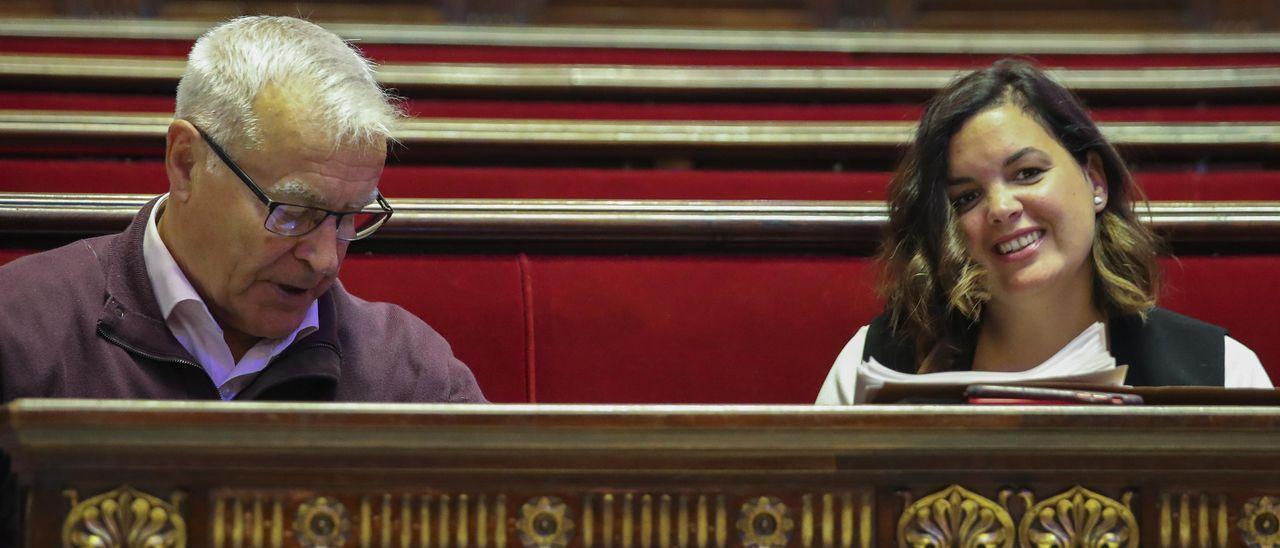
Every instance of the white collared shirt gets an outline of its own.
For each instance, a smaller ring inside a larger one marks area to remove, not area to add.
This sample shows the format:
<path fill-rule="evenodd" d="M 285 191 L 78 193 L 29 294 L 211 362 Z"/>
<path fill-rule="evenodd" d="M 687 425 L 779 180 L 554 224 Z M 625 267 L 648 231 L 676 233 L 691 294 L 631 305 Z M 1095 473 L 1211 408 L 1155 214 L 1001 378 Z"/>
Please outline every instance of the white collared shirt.
<path fill-rule="evenodd" d="M 237 363 L 233 358 L 229 347 L 225 342 L 224 333 L 161 239 L 156 221 L 167 199 L 166 193 L 157 201 L 146 224 L 143 243 L 143 255 L 150 283 L 168 328 L 180 344 L 193 356 L 208 375 L 224 400 L 231 400 L 265 368 L 273 358 L 282 352 L 295 340 L 308 335 L 318 329 L 318 305 L 313 302 L 299 326 L 286 337 L 275 339 L 260 339 Z"/>

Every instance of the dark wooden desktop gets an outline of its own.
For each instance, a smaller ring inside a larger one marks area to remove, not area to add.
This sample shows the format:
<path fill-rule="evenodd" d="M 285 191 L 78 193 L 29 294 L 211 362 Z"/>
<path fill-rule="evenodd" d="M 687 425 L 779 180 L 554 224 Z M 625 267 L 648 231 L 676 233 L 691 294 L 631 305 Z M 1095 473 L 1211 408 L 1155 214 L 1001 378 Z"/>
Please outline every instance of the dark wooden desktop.
<path fill-rule="evenodd" d="M 1080 407 L 869 406 L 854 408 L 775 406 L 362 405 L 21 400 L 3 409 L 4 443 L 22 484 L 29 486 L 28 546 L 397 546 L 1270 546 L 1280 541 L 1280 409 L 1269 407 Z"/>

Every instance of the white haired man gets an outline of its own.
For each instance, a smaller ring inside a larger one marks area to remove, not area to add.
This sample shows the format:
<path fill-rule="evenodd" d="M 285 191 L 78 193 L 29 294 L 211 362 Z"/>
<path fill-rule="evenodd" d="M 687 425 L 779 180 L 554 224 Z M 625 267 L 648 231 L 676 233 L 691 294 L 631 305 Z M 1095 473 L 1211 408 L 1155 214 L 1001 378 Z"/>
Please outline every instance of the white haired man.
<path fill-rule="evenodd" d="M 336 278 L 350 241 L 372 235 L 393 212 L 377 190 L 392 126 L 400 115 L 375 80 L 371 64 L 338 37 L 314 24 L 287 17 L 246 17 L 212 28 L 195 43 L 178 89 L 175 119 L 168 128 L 164 163 L 170 184 L 169 192 L 146 205 L 123 233 L 84 240 L 0 266 L 0 310 L 23 312 L 0 314 L 0 402 L 22 397 L 435 402 L 485 401 L 469 369 L 454 357 L 444 339 L 419 319 L 395 305 L 366 302 L 347 293 Z M 0 503 L 0 520 L 16 531 L 16 492 L 9 484 Z"/>

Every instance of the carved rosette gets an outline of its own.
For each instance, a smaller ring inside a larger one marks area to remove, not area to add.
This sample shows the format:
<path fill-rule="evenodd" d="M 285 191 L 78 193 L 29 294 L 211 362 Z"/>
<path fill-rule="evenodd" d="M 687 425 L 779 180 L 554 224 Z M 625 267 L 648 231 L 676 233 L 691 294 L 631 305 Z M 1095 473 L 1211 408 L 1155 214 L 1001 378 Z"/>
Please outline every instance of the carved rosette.
<path fill-rule="evenodd" d="M 349 537 L 351 526 L 350 514 L 341 502 L 318 495 L 300 505 L 293 525 L 294 532 L 299 545 L 308 548 L 321 548 L 343 546 Z"/>
<path fill-rule="evenodd" d="M 182 496 L 175 491 L 168 502 L 126 485 L 77 503 L 78 495 L 74 490 L 66 492 L 72 507 L 64 521 L 62 538 L 64 547 L 119 547 L 184 548 L 186 544 L 186 527 L 179 508 Z"/>
<path fill-rule="evenodd" d="M 1019 526 L 1019 537 L 1023 539 L 1026 545 L 1041 547 L 1085 546 L 1090 547 L 1138 547 L 1140 538 L 1138 522 L 1129 506 L 1133 493 L 1125 493 L 1122 503 L 1079 486 L 1030 506 Z"/>
<path fill-rule="evenodd" d="M 990 547 L 1011 548 L 1014 544 L 1015 527 L 1008 510 L 992 501 L 955 484 L 943 490 L 924 497 L 908 506 L 899 519 L 897 530 L 900 547 L 924 548 L 947 547 Z"/>
<path fill-rule="evenodd" d="M 736 526 L 742 544 L 747 547 L 782 547 L 786 545 L 794 528 L 794 521 L 791 517 L 791 512 L 781 500 L 775 497 L 762 496 L 742 504 Z"/>
<path fill-rule="evenodd" d="M 1242 517 L 1238 522 L 1245 544 L 1251 547 L 1270 547 L 1280 545 L 1280 510 L 1272 498 L 1264 496 L 1251 499 L 1245 503 L 1243 510 Z"/>
<path fill-rule="evenodd" d="M 563 548 L 569 543 L 574 527 L 567 505 L 558 498 L 545 496 L 530 500 L 522 506 L 517 517 L 516 528 L 523 546 L 542 548 Z"/>

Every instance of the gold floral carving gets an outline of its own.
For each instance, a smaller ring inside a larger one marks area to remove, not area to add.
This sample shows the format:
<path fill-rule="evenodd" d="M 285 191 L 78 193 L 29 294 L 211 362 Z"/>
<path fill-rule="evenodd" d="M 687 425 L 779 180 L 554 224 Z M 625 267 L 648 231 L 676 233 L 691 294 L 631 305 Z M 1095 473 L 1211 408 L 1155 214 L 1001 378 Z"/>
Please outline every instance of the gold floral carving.
<path fill-rule="evenodd" d="M 747 547 L 785 547 L 795 526 L 788 507 L 779 498 L 762 496 L 742 504 L 736 524 L 742 544 Z"/>
<path fill-rule="evenodd" d="M 186 527 L 180 511 L 181 494 L 174 492 L 168 502 L 126 485 L 79 502 L 76 490 L 66 491 L 72 507 L 64 521 L 62 537 L 64 546 L 72 547 L 169 548 L 184 548 L 186 544 Z"/>
<path fill-rule="evenodd" d="M 1124 494 L 1122 503 L 1079 486 L 1068 491 L 1032 505 L 1029 492 L 1022 493 L 1029 506 L 1019 525 L 1019 535 L 1024 546 L 1048 547 L 1138 547 L 1140 538 L 1138 523 L 1129 506 L 1133 495 L 1130 491 Z"/>
<path fill-rule="evenodd" d="M 1271 547 L 1280 545 L 1280 510 L 1275 501 L 1269 497 L 1264 496 L 1253 498 L 1246 502 L 1243 509 L 1242 517 L 1238 522 L 1245 544 L 1251 547 Z"/>
<path fill-rule="evenodd" d="M 986 498 L 955 484 L 943 490 L 924 497 L 908 506 L 900 517 L 897 528 L 899 547 L 926 548 L 957 547 L 971 548 L 988 547 L 1012 548 L 1014 542 L 1015 526 L 1007 509 Z"/>
<path fill-rule="evenodd" d="M 351 518 L 342 502 L 318 495 L 300 504 L 293 526 L 299 546 L 318 548 L 344 546 L 351 531 Z"/>
<path fill-rule="evenodd" d="M 516 524 L 517 531 L 523 546 L 542 548 L 563 548 L 570 542 L 574 526 L 567 505 L 558 498 L 545 496 L 530 500 L 521 507 Z"/>

